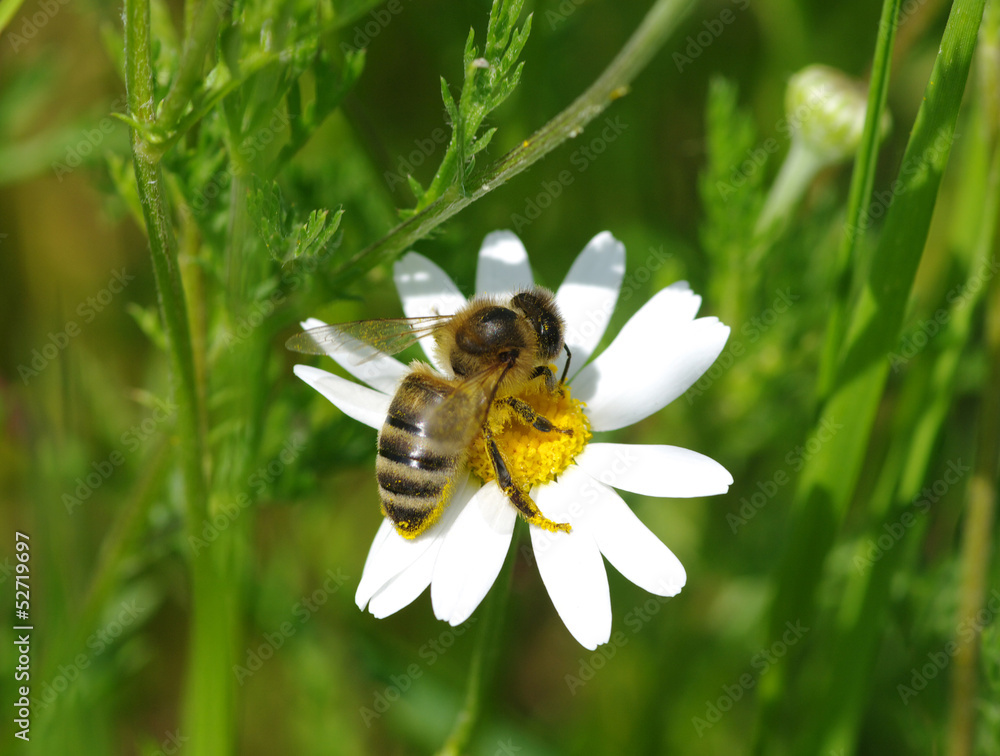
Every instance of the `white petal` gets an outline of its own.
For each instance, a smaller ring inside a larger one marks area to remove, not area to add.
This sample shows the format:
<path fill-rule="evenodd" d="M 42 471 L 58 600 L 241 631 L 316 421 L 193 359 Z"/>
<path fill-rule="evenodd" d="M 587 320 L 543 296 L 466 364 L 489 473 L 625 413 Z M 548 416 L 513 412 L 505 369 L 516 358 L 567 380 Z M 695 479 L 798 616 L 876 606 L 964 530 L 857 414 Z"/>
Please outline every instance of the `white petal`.
<path fill-rule="evenodd" d="M 618 494 L 611 489 L 598 483 L 602 494 L 589 506 L 594 508 L 580 528 L 591 534 L 603 554 L 623 576 L 651 593 L 662 596 L 673 596 L 679 592 L 686 582 L 686 573 L 679 560 L 636 516 Z"/>
<path fill-rule="evenodd" d="M 566 343 L 572 353 L 571 369 L 574 373 L 579 371 L 591 356 L 606 329 L 616 305 L 625 268 L 625 246 L 606 231 L 594 237 L 577 257 L 556 294 L 556 303 L 566 322 Z M 565 354 L 560 358 L 559 367 L 561 371 L 565 358 Z"/>
<path fill-rule="evenodd" d="M 410 540 L 405 539 L 398 534 L 390 520 L 384 518 L 377 532 L 369 552 L 355 596 L 356 605 L 363 610 L 372 597 L 390 581 L 414 563 L 426 551 L 434 544 L 434 538 L 426 536 Z"/>
<path fill-rule="evenodd" d="M 391 581 L 410 567 L 430 549 L 436 547 L 437 542 L 444 538 L 460 511 L 466 504 L 471 493 L 467 474 L 463 473 L 452 499 L 437 522 L 421 535 L 412 539 L 402 538 L 388 519 L 383 520 L 370 549 L 356 593 L 355 600 L 359 608 L 363 609 L 370 600 Z"/>
<path fill-rule="evenodd" d="M 502 294 L 533 287 L 533 277 L 525 248 L 519 238 L 511 231 L 502 230 L 489 233 L 484 240 L 479 253 L 476 277 L 476 294 Z"/>
<path fill-rule="evenodd" d="M 612 620 L 609 588 L 606 570 L 597 544 L 589 530 L 576 524 L 572 533 L 551 533 L 536 527 L 529 528 L 533 549 L 539 572 L 557 612 L 571 634 L 585 647 L 592 650 L 609 640 Z M 535 490 L 535 501 L 546 516 L 555 521 L 573 520 L 567 516 L 574 507 L 579 495 L 578 484 L 587 475 L 569 468 L 559 481 Z"/>
<path fill-rule="evenodd" d="M 434 315 L 452 315 L 466 304 L 466 299 L 460 292 L 452 280 L 442 269 L 425 257 L 415 252 L 409 252 L 394 265 L 394 279 L 401 299 L 404 312 L 407 317 L 422 317 Z M 431 336 L 426 336 L 420 340 L 421 345 L 430 360 L 440 368 L 436 361 L 434 353 L 435 342 Z"/>
<path fill-rule="evenodd" d="M 325 352 L 352 375 L 385 394 L 393 394 L 399 382 L 408 371 L 407 365 L 369 345 L 346 336 L 338 343 L 326 342 L 321 345 Z M 304 331 L 327 325 L 323 321 L 311 318 L 301 323 Z"/>
<path fill-rule="evenodd" d="M 430 584 L 436 562 L 443 540 L 439 538 L 417 558 L 415 562 L 393 578 L 372 597 L 369 604 L 369 610 L 374 617 L 381 619 L 393 614 L 416 600 Z"/>
<path fill-rule="evenodd" d="M 634 423 L 657 411 L 682 394 L 705 373 L 721 352 L 731 330 L 714 318 L 701 318 L 691 322 L 679 317 L 685 311 L 673 305 L 698 298 L 688 292 L 664 289 L 628 321 L 611 345 L 579 373 L 573 384 L 574 395 L 588 403 L 587 413 L 594 429 L 600 431 L 617 429 Z"/>
<path fill-rule="evenodd" d="M 294 373 L 323 395 L 348 416 L 375 429 L 381 428 L 385 420 L 392 397 L 388 395 L 361 385 L 314 367 L 300 364 L 293 367 Z"/>
<path fill-rule="evenodd" d="M 358 608 L 363 610 L 373 595 L 387 581 L 384 577 L 375 575 L 381 569 L 376 566 L 380 561 L 382 551 L 386 549 L 388 539 L 394 531 L 392 524 L 388 519 L 383 519 L 378 529 L 370 547 L 358 586 L 356 590 L 355 599 Z M 373 585 L 381 579 L 381 585 Z"/>
<path fill-rule="evenodd" d="M 461 512 L 446 537 L 436 563 L 431 588 L 431 597 L 436 617 L 455 626 L 467 620 L 489 591 L 501 569 L 509 549 L 516 517 L 514 508 L 494 483 L 488 483 L 480 488 Z"/>
<path fill-rule="evenodd" d="M 731 474 L 717 462 L 706 456 L 684 448 L 665 445 L 642 445 L 599 443 L 590 443 L 576 459 L 576 463 L 592 477 L 609 486 L 648 496 L 680 498 L 715 495 L 727 492 L 733 481 Z"/>

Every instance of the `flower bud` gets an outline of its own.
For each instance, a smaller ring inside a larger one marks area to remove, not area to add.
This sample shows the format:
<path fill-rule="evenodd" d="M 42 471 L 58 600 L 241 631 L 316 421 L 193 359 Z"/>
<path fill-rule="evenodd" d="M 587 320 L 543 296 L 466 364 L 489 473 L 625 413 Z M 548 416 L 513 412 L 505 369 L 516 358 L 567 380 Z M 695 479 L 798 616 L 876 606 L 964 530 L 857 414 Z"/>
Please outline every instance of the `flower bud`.
<path fill-rule="evenodd" d="M 867 91 L 864 86 L 831 67 L 812 64 L 791 77 L 786 92 L 786 121 L 791 140 L 789 152 L 770 191 L 756 226 L 757 235 L 773 229 L 779 220 L 787 216 L 799 201 L 818 172 L 824 168 L 853 156 L 861 142 L 867 109 Z M 884 111 L 880 126 L 880 137 L 888 133 L 891 118 Z"/>
<path fill-rule="evenodd" d="M 791 77 L 788 84 L 785 101 L 786 115 L 794 138 L 800 138 L 814 153 L 822 164 L 827 165 L 851 157 L 857 150 L 863 133 L 867 104 L 867 87 L 834 69 L 823 65 L 812 65 L 803 69 Z M 880 127 L 881 137 L 889 131 L 890 121 L 888 112 L 884 112 Z"/>

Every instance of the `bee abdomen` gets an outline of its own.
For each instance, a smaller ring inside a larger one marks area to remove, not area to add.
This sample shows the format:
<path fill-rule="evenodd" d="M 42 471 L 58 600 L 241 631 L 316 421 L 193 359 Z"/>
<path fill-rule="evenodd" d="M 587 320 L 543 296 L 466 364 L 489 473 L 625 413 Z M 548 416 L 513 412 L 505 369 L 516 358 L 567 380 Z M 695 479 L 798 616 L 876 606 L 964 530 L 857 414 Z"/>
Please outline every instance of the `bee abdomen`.
<path fill-rule="evenodd" d="M 415 373 L 408 376 L 400 386 L 390 406 L 378 439 L 378 454 L 376 462 L 376 475 L 383 510 L 402 534 L 421 532 L 438 516 L 451 495 L 456 474 L 465 445 L 456 445 L 453 440 L 429 431 L 425 420 L 429 411 L 441 403 L 451 392 L 451 386 L 424 374 Z"/>

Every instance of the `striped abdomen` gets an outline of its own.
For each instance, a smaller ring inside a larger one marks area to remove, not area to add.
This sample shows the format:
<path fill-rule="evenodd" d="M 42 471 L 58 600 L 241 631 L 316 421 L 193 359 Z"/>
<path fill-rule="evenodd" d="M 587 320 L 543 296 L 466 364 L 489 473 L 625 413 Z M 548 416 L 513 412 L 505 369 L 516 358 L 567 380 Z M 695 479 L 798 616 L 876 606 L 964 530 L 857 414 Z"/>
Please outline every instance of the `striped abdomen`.
<path fill-rule="evenodd" d="M 427 372 L 413 372 L 402 381 L 392 401 L 378 438 L 376 473 L 383 513 L 391 520 L 401 535 L 412 539 L 436 520 L 453 493 L 456 475 L 467 448 L 478 428 L 480 419 L 469 398 L 457 393 L 452 383 Z"/>

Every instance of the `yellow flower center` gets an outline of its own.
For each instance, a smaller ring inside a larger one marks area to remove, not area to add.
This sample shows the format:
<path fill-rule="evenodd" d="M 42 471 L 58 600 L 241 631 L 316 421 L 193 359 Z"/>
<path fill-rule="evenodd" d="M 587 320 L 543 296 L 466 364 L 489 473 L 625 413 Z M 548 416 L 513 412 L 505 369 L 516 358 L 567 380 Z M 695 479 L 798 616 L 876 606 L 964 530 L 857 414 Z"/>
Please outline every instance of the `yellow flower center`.
<path fill-rule="evenodd" d="M 542 380 L 532 380 L 512 396 L 527 403 L 540 416 L 550 421 L 554 428 L 573 431 L 571 435 L 556 430 L 545 432 L 536 429 L 506 403 L 495 402 L 488 416 L 487 423 L 499 448 L 507 461 L 509 470 L 517 486 L 526 492 L 536 485 L 552 481 L 566 469 L 582 451 L 592 436 L 589 420 L 584 412 L 585 403 L 572 398 L 569 386 L 564 385 L 553 393 L 549 391 Z M 481 432 L 473 444 L 468 461 L 471 469 L 482 481 L 487 482 L 495 478 L 492 464 L 486 452 Z"/>

